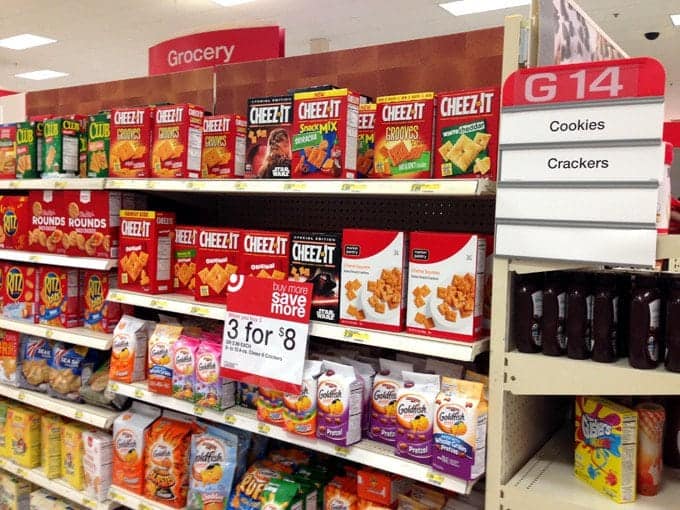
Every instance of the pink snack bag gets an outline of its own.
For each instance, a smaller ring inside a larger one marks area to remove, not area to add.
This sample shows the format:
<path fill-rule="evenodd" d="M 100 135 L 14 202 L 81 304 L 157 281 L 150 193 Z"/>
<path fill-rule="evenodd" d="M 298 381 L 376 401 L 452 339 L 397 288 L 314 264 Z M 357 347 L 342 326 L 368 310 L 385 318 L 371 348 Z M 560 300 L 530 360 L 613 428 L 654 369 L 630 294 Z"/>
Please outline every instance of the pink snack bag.
<path fill-rule="evenodd" d="M 221 357 L 221 343 L 213 341 L 204 341 L 200 343 L 196 351 L 196 357 L 194 383 L 194 398 L 197 405 L 219 411 L 234 405 L 235 384 L 233 380 L 221 377 L 219 373 Z"/>
<path fill-rule="evenodd" d="M 172 349 L 173 378 L 172 380 L 173 396 L 178 399 L 186 400 L 190 402 L 195 402 L 194 388 L 194 384 L 196 364 L 196 352 L 200 344 L 200 340 L 194 337 L 183 335 L 174 343 Z"/>

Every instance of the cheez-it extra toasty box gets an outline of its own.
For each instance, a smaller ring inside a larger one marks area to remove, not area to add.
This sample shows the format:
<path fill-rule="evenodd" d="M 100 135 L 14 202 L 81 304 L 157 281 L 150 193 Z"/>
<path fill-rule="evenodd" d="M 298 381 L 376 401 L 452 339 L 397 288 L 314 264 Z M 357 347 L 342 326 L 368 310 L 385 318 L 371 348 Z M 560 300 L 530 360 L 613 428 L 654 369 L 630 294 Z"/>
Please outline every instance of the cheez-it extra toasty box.
<path fill-rule="evenodd" d="M 495 180 L 497 173 L 498 138 L 499 126 L 500 91 L 497 87 L 484 89 L 438 93 L 437 98 L 437 109 L 435 135 L 435 151 L 434 178 L 487 178 Z"/>
<path fill-rule="evenodd" d="M 30 251 L 63 254 L 67 253 L 63 243 L 63 239 L 66 226 L 66 210 L 64 202 L 64 194 L 58 191 L 44 190 L 42 191 L 29 191 L 29 200 L 31 219 L 28 235 L 28 247 Z"/>
<path fill-rule="evenodd" d="M 118 286 L 122 289 L 149 293 L 154 294 L 171 292 L 172 287 L 172 253 L 175 222 L 175 213 L 152 211 L 120 210 L 119 260 Z"/>
<path fill-rule="evenodd" d="M 294 98 L 294 108 L 292 178 L 354 178 L 356 167 L 359 105 L 360 101 L 359 95 L 347 89 L 336 89 L 321 91 L 295 93 Z"/>
<path fill-rule="evenodd" d="M 21 250 L 27 249 L 28 245 L 28 233 L 31 220 L 31 215 L 29 207 L 29 199 L 25 196 L 10 195 L 0 196 L 0 213 L 2 220 L 2 229 L 0 229 L 0 248 L 7 248 Z"/>
<path fill-rule="evenodd" d="M 343 233 L 342 246 L 342 256 L 340 310 L 340 323 L 349 325 L 367 327 L 392 331 L 399 331 L 403 329 L 405 308 L 404 299 L 406 280 L 406 233 L 397 231 L 352 229 L 345 229 Z"/>
<path fill-rule="evenodd" d="M 368 177 L 373 173 L 374 167 L 375 126 L 375 118 L 377 106 L 375 103 L 366 103 L 360 105 L 359 110 L 357 164 L 357 172 L 356 176 L 359 178 Z"/>
<path fill-rule="evenodd" d="M 177 225 L 175 228 L 174 249 L 173 266 L 173 286 L 174 292 L 191 295 L 194 295 L 195 288 L 196 266 L 197 240 L 197 233 L 200 227 L 191 226 Z"/>
<path fill-rule="evenodd" d="M 134 108 L 115 108 L 111 110 L 110 132 L 109 167 L 109 176 L 114 178 L 129 177 L 137 177 L 142 178 L 150 176 L 150 149 L 155 110 L 155 107 L 138 107 Z"/>
<path fill-rule="evenodd" d="M 15 124 L 8 124 L 4 125 L 0 125 L 0 179 L 14 179 L 16 175 L 16 134 L 17 130 Z"/>
<path fill-rule="evenodd" d="M 243 234 L 240 229 L 220 228 L 201 228 L 196 234 L 195 283 L 194 296 L 197 301 L 206 301 L 222 304 L 226 303 L 227 286 L 231 276 L 240 271 L 242 238 Z"/>
<path fill-rule="evenodd" d="M 153 131 L 153 146 L 151 154 L 151 176 L 165 178 L 199 178 L 201 170 L 201 157 L 204 111 L 202 107 L 190 104 L 180 104 L 176 105 L 158 106 L 155 111 L 155 121 Z"/>
<path fill-rule="evenodd" d="M 241 259 L 239 273 L 260 278 L 270 278 L 280 280 L 287 279 L 289 272 L 290 233 L 271 231 L 243 231 L 243 237 Z"/>
<path fill-rule="evenodd" d="M 82 326 L 83 322 L 80 295 L 80 276 L 79 269 L 51 266 L 39 266 L 38 271 L 38 276 L 40 291 L 36 295 L 36 315 L 38 323 L 53 326 L 68 328 Z"/>
<path fill-rule="evenodd" d="M 6 318 L 30 322 L 34 322 L 35 318 L 35 295 L 40 292 L 38 275 L 35 267 L 30 265 L 20 264 L 6 264 L 4 272 L 4 281 L 2 287 L 2 297 L 3 301 L 2 316 Z"/>
<path fill-rule="evenodd" d="M 67 254 L 75 256 L 109 258 L 116 258 L 118 254 L 119 213 L 121 208 L 122 192 L 96 191 L 83 190 L 79 191 L 68 190 L 64 192 L 64 206 L 66 210 L 66 228 L 62 243 L 67 249 Z"/>
<path fill-rule="evenodd" d="M 377 97 L 377 103 L 375 133 L 375 159 L 372 177 L 383 178 L 427 178 L 431 177 L 432 151 L 432 140 L 434 124 L 434 93 L 430 92 Z"/>
<path fill-rule="evenodd" d="M 462 233 L 412 232 L 410 238 L 407 319 L 407 332 L 455 340 L 472 341 L 481 336 L 482 326 L 484 272 L 486 253 L 486 240 L 484 236 Z"/>
<path fill-rule="evenodd" d="M 246 144 L 246 155 L 245 178 L 291 178 L 291 162 L 292 158 L 291 145 L 293 114 L 293 96 L 287 95 L 256 98 L 248 99 L 248 122 Z"/>
<path fill-rule="evenodd" d="M 244 176 L 245 168 L 246 121 L 243 116 L 232 114 L 208 116 L 203 120 L 203 138 L 201 172 L 201 178 L 215 178 L 224 179 Z"/>

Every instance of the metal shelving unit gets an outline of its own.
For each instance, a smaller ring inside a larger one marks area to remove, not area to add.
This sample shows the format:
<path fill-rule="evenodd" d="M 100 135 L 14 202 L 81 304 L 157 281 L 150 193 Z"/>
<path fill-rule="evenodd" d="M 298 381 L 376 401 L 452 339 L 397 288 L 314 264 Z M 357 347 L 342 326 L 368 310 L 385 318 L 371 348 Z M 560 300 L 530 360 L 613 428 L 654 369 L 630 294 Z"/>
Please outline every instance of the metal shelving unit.
<path fill-rule="evenodd" d="M 112 259 L 85 257 L 81 257 L 44 253 L 7 249 L 0 249 L 0 260 L 40 264 L 96 270 L 109 270 L 117 266 L 117 259 Z"/>
<path fill-rule="evenodd" d="M 107 350 L 111 349 L 113 335 L 94 331 L 83 327 L 71 328 L 64 328 L 44 325 L 18 320 L 4 318 L 0 317 L 0 328 L 2 328 L 22 333 L 31 334 L 40 337 L 67 342 L 73 344 L 80 345 L 101 350 Z"/>

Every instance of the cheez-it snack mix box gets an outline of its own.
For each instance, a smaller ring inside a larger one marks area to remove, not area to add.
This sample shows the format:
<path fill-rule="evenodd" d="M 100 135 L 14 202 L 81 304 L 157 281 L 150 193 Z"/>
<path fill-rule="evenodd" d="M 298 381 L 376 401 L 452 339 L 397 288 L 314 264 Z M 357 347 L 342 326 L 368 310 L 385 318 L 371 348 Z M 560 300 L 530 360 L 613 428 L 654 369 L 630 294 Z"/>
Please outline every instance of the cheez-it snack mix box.
<path fill-rule="evenodd" d="M 225 115 L 207 116 L 203 122 L 203 138 L 201 172 L 201 178 L 215 178 L 224 179 L 244 176 L 245 169 L 246 119 L 240 115 L 229 114 Z"/>
<path fill-rule="evenodd" d="M 50 190 L 28 192 L 31 217 L 31 224 L 28 233 L 28 246 L 30 251 L 62 254 L 66 254 L 66 248 L 63 243 L 64 234 L 66 227 L 66 217 L 63 193 Z"/>
<path fill-rule="evenodd" d="M 122 192 L 96 191 L 68 191 L 63 192 L 66 211 L 66 228 L 63 243 L 67 248 L 67 254 L 75 256 L 110 258 L 116 258 L 118 254 L 119 213 L 121 208 Z"/>
<path fill-rule="evenodd" d="M 427 178 L 431 177 L 432 153 L 432 140 L 434 124 L 434 93 L 430 92 L 377 97 L 377 104 L 375 134 L 375 157 L 373 177 L 388 178 Z"/>
<path fill-rule="evenodd" d="M 120 210 L 119 261 L 118 286 L 122 289 L 149 293 L 154 294 L 171 292 L 172 287 L 172 253 L 175 224 L 175 213 L 152 211 Z"/>
<path fill-rule="evenodd" d="M 180 104 L 176 105 L 158 106 L 155 111 L 155 120 L 152 139 L 153 145 L 151 156 L 151 176 L 165 178 L 199 178 L 201 170 L 201 157 L 204 111 L 202 107 L 190 104 Z"/>
<path fill-rule="evenodd" d="M 242 231 L 238 229 L 222 228 L 201 228 L 196 234 L 195 281 L 194 297 L 198 301 L 206 301 L 224 304 L 226 300 L 227 286 L 232 275 L 239 273 L 241 261 Z"/>
<path fill-rule="evenodd" d="M 361 96 L 347 89 L 334 89 L 322 91 L 295 93 L 294 98 L 294 108 L 292 178 L 354 178 L 356 169 L 359 105 Z"/>
<path fill-rule="evenodd" d="M 6 318 L 30 322 L 34 322 L 35 317 L 35 300 L 36 294 L 40 292 L 38 275 L 35 267 L 30 265 L 20 264 L 6 264 L 4 272 L 4 281 L 2 287 L 2 296 L 3 302 L 2 315 Z"/>
<path fill-rule="evenodd" d="M 497 173 L 498 135 L 499 127 L 500 92 L 498 88 L 438 93 L 437 98 L 437 113 L 436 117 L 434 178 L 441 178 L 478 178 L 483 177 L 495 180 Z"/>
<path fill-rule="evenodd" d="M 27 249 L 28 245 L 28 232 L 30 228 L 31 216 L 28 197 L 24 196 L 10 195 L 0 196 L 0 216 L 2 220 L 2 229 L 0 229 L 0 248 L 5 248 L 21 250 Z"/>
<path fill-rule="evenodd" d="M 292 154 L 291 146 L 293 115 L 293 96 L 273 96 L 272 97 L 252 98 L 248 100 L 248 123 L 246 145 L 246 155 L 245 178 L 290 178 Z"/>
<path fill-rule="evenodd" d="M 348 325 L 367 327 L 392 331 L 399 331 L 403 330 L 405 309 L 404 298 L 406 283 L 406 233 L 397 231 L 352 229 L 343 230 L 342 249 L 340 313 L 340 323 Z"/>
<path fill-rule="evenodd" d="M 238 273 L 263 278 L 271 278 L 279 280 L 287 279 L 289 271 L 290 233 L 271 231 L 244 231 L 241 258 L 241 263 Z"/>
<path fill-rule="evenodd" d="M 173 266 L 173 286 L 174 292 L 191 295 L 194 295 L 195 287 L 196 265 L 197 237 L 198 227 L 192 226 L 177 225 L 175 228 L 174 249 Z"/>
<path fill-rule="evenodd" d="M 486 239 L 478 235 L 449 233 L 414 232 L 410 234 L 407 321 L 407 331 L 414 333 L 456 340 L 473 341 L 481 335 L 482 325 L 484 270 L 486 255 Z"/>
<path fill-rule="evenodd" d="M 53 266 L 39 266 L 38 271 L 38 276 L 40 292 L 36 294 L 36 314 L 38 323 L 48 325 L 68 328 L 82 326 L 83 322 L 80 295 L 80 275 L 78 269 Z"/>
<path fill-rule="evenodd" d="M 155 110 L 155 107 L 138 107 L 134 108 L 116 108 L 111 110 L 110 133 L 109 176 L 114 178 L 129 177 L 137 177 L 142 178 L 150 176 L 150 149 Z"/>

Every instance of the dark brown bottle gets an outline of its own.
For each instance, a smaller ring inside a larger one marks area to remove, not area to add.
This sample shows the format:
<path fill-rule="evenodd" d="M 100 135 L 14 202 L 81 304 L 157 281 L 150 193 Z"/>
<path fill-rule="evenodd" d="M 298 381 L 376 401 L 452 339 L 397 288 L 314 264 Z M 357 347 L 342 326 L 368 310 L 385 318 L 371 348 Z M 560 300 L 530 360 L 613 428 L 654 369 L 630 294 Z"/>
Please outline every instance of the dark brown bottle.
<path fill-rule="evenodd" d="M 620 358 L 626 358 L 628 354 L 629 328 L 631 293 L 631 275 L 626 273 L 618 275 L 617 282 L 617 288 L 619 299 L 619 305 L 618 328 L 617 335 L 618 347 L 617 351 Z"/>
<path fill-rule="evenodd" d="M 566 291 L 562 273 L 548 273 L 543 290 L 543 314 L 541 324 L 541 330 L 542 348 L 543 354 L 553 356 L 561 356 L 566 354 L 566 338 L 565 329 L 566 307 Z"/>
<path fill-rule="evenodd" d="M 680 277 L 672 277 L 670 281 L 668 297 L 666 303 L 666 316 L 665 339 L 666 348 L 665 365 L 666 369 L 673 372 L 680 372 Z"/>
<path fill-rule="evenodd" d="M 529 353 L 541 352 L 541 320 L 543 312 L 543 294 L 538 275 L 525 275 L 517 278 L 515 290 L 514 309 L 514 328 L 513 337 L 520 352 Z"/>
<path fill-rule="evenodd" d="M 663 457 L 664 464 L 673 468 L 680 468 L 680 397 L 668 397 L 664 403 L 666 410 L 666 420 L 664 436 Z"/>
<path fill-rule="evenodd" d="M 592 331 L 593 343 L 592 360 L 599 362 L 611 363 L 618 359 L 618 333 L 619 299 L 617 285 L 617 276 L 613 274 L 603 274 L 597 276 L 593 299 L 593 308 Z"/>
<path fill-rule="evenodd" d="M 658 279 L 653 275 L 634 275 L 630 308 L 629 329 L 629 362 L 632 367 L 640 369 L 652 369 L 658 367 L 660 354 L 664 352 L 663 348 L 662 305 L 661 293 L 658 287 Z"/>
<path fill-rule="evenodd" d="M 569 358 L 576 359 L 587 359 L 591 357 L 592 349 L 592 320 L 593 298 L 592 290 L 588 284 L 588 275 L 584 273 L 569 273 L 569 283 L 567 289 L 567 310 L 566 323 L 567 353 Z"/>

